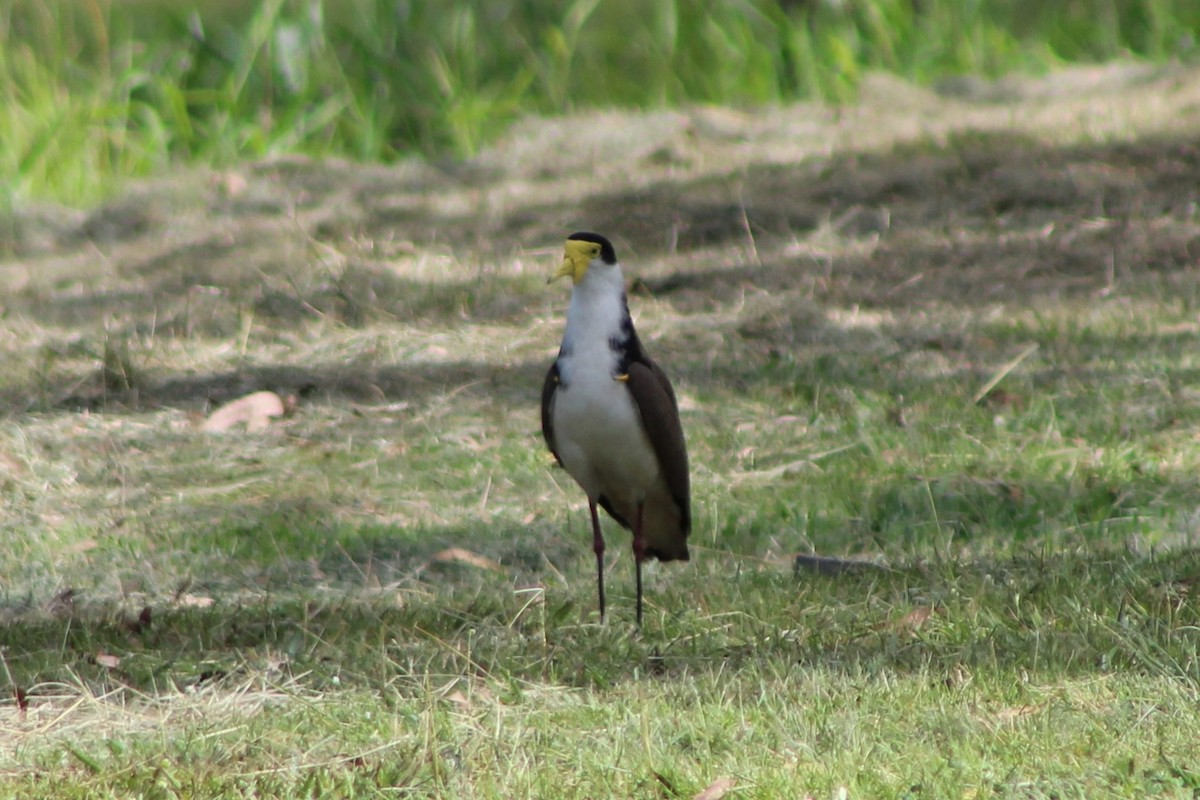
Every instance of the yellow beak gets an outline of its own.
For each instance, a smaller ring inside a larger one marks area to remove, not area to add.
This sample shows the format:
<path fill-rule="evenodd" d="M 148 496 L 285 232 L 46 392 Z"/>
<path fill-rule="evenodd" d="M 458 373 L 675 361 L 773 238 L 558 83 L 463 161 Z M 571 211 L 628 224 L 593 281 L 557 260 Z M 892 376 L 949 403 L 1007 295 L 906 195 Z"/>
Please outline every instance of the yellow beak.
<path fill-rule="evenodd" d="M 549 279 L 548 283 L 560 278 L 569 276 L 575 285 L 582 279 L 587 271 L 591 259 L 583 249 L 589 247 L 589 243 L 570 240 L 566 245 L 562 264 Z"/>

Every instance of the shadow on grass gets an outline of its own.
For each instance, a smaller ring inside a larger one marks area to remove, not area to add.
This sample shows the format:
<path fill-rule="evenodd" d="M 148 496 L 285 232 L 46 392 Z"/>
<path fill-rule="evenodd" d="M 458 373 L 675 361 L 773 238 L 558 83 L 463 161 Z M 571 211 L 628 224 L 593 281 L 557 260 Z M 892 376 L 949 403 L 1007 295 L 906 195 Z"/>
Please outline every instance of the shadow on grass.
<path fill-rule="evenodd" d="M 1200 368 L 1178 366 L 1180 357 L 1191 349 L 1195 334 L 1189 329 L 1135 332 L 1099 329 L 1067 333 L 1031 328 L 1003 319 L 944 328 L 926 325 L 924 320 L 889 322 L 867 329 L 828 318 L 802 302 L 762 320 L 746 320 L 705 332 L 720 337 L 720 345 L 708 340 L 700 351 L 685 335 L 667 336 L 655 341 L 653 352 L 685 392 L 698 391 L 709 397 L 767 391 L 802 398 L 835 391 L 907 398 L 917 402 L 929 397 L 954 398 L 973 403 L 972 394 L 998 373 L 998 368 L 1031 343 L 1041 347 L 1005 385 L 1005 391 L 985 401 L 1022 407 L 1042 396 L 1054 397 L 1068 412 L 1075 402 L 1096 402 L 1078 395 L 1086 385 L 1097 388 L 1101 402 L 1109 393 L 1136 391 L 1132 379 L 1141 374 L 1144 390 L 1178 396 L 1157 420 L 1142 420 L 1151 429 L 1183 424 L 1195 418 L 1195 411 L 1180 391 L 1200 381 Z M 260 389 L 309 400 L 364 405 L 403 402 L 422 403 L 451 393 L 491 401 L 504 408 L 534 409 L 550 357 L 503 366 L 484 358 L 381 367 L 364 355 L 299 365 L 248 365 L 239 369 L 153 379 L 139 376 L 133 389 L 107 387 L 106 369 L 98 368 L 92 378 L 28 388 L 6 385 L 0 396 L 0 416 L 16 416 L 29 409 L 129 413 L 165 407 L 202 410 Z M 1072 435 L 1098 436 L 1105 431 L 1078 429 Z M 1144 427 L 1132 417 L 1121 424 Z M 30 398 L 46 397 L 45 406 Z"/>
<path fill-rule="evenodd" d="M 1188 307 L 1200 306 L 1200 288 L 1193 269 L 1200 249 L 1200 227 L 1192 207 L 1200 180 L 1200 145 L 1193 139 L 1150 139 L 1132 143 L 1048 147 L 1019 136 L 967 132 L 938 145 L 907 144 L 888 152 L 850 154 L 792 165 L 755 166 L 728 176 L 685 178 L 626 192 L 584 195 L 575 206 L 555 206 L 551 219 L 577 214 L 579 226 L 607 230 L 628 249 L 630 264 L 674 250 L 698 252 L 697 265 L 638 284 L 684 313 L 734 302 L 748 291 L 780 296 L 795 292 L 799 317 L 766 320 L 755 332 L 738 320 L 720 331 L 731 344 L 728 370 L 701 373 L 706 381 L 754 381 L 769 349 L 797 350 L 814 331 L 828 334 L 830 346 L 854 346 L 851 335 L 825 319 L 819 308 L 992 309 L 998 302 L 1023 307 L 1035 301 L 1092 301 L 1101 295 L 1181 300 Z M 560 240 L 563 230 L 537 227 L 549 207 L 518 208 L 497 216 L 419 208 L 406 216 L 388 204 L 387 170 L 347 167 L 343 181 L 352 187 L 357 175 L 374 190 L 351 193 L 355 203 L 381 204 L 355 210 L 345 207 L 347 187 L 330 180 L 328 167 L 303 163 L 265 166 L 281 194 L 303 194 L 312 208 L 330 204 L 326 221 L 348 214 L 355 237 L 374 243 L 361 252 L 352 248 L 335 270 L 313 254 L 346 245 L 344 239 L 308 243 L 294 230 L 299 223 L 276 208 L 260 209 L 242 230 L 234 206 L 213 205 L 198 223 L 200 238 L 177 242 L 159 231 L 162 240 L 142 253 L 126 253 L 117 273 L 138 287 L 18 293 L 7 299 L 8 310 L 36 324 L 77 328 L 84 342 L 60 346 L 87 348 L 87 330 L 103 326 L 106 336 L 233 337 L 248 316 L 274 330 L 301 330 L 320 319 L 351 327 L 388 320 L 453 326 L 478 321 L 517 320 L 526 312 L 535 278 L 509 278 L 481 271 L 473 278 L 450 282 L 404 278 L 390 258 L 371 249 L 392 241 L 445 241 L 452 250 L 487 243 L 492 254 Z M 332 397 L 406 399 L 459 386 L 483 377 L 502 397 L 517 398 L 516 386 L 482 358 L 377 373 L 368 363 L 252 367 L 244 371 L 169 378 L 138 388 L 136 398 L 72 373 L 39 386 L 5 385 L 0 414 L 35 408 L 91 409 L 195 405 L 263 387 L 299 394 L 316 390 Z M 803 241 L 818 236 L 811 248 L 731 267 L 705 264 L 704 248 Z M 420 170 L 417 176 L 397 173 L 391 192 L 434 192 L 437 174 Z M 816 230 L 824 225 L 837 245 L 860 243 L 835 256 Z M 542 365 L 524 365 L 513 373 L 537 386 Z M 687 359 L 674 359 L 679 374 L 689 374 Z M 740 339 L 761 339 L 743 351 Z M 896 331 L 897 341 L 916 332 Z"/>
<path fill-rule="evenodd" d="M 1155 559 L 1074 551 L 1048 557 L 906 565 L 879 573 L 795 579 L 788 572 L 716 553 L 653 576 L 650 620 L 642 637 L 630 636 L 628 555 L 614 584 L 614 619 L 605 629 L 590 624 L 594 601 L 586 542 L 512 524 L 400 529 L 223 508 L 243 524 L 189 526 L 192 583 L 145 593 L 137 584 L 117 602 L 64 594 L 26 609 L 13 600 L 0 623 L 0 648 L 18 686 L 76 680 L 101 688 L 204 684 L 272 664 L 320 687 L 333 678 L 373 688 L 424 677 L 470 675 L 601 687 L 636 677 L 674 679 L 701 671 L 828 669 L 871 680 L 892 671 L 927 672 L 937 682 L 975 671 L 1092 676 L 1120 669 L 1142 670 L 1192 683 L 1197 680 L 1197 608 L 1190 596 L 1200 579 L 1200 561 L 1190 550 Z M 487 241 L 496 253 L 562 238 L 543 219 L 579 218 L 581 227 L 609 228 L 635 259 L 731 244 L 802 239 L 828 223 L 835 237 L 871 245 L 824 263 L 818 255 L 777 256 L 755 266 L 715 267 L 705 263 L 643 285 L 684 312 L 731 301 L 745 287 L 798 297 L 795 306 L 759 323 L 739 319 L 716 329 L 721 346 L 697 353 L 683 335 L 667 335 L 655 348 L 683 385 L 723 398 L 750 390 L 783 392 L 801 404 L 816 386 L 921 399 L 947 396 L 962 405 L 1028 335 L 1002 323 L 930 335 L 918 323 L 886 324 L 865 333 L 818 309 L 831 306 L 918 309 L 938 304 L 968 312 L 1040 298 L 1089 301 L 1115 283 L 1124 296 L 1195 300 L 1198 229 L 1191 206 L 1200 178 L 1200 148 L 1192 139 L 1051 149 L 1012 139 L 968 136 L 942 147 L 850 156 L 585 197 L 571 208 L 526 207 L 495 215 L 397 211 L 362 193 L 346 229 L 378 240 L 397 235 L 422 243 L 453 235 L 451 246 Z M 121 268 L 146 287 L 5 298 L 21 315 L 52 326 L 113 324 L 126 333 L 141 331 L 162 308 L 163 336 L 231 335 L 247 308 L 281 329 L 300 330 L 323 313 L 348 326 L 376 317 L 457 325 L 466 319 L 520 319 L 527 281 L 494 277 L 451 285 L 409 281 L 364 258 L 335 281 L 310 262 L 295 289 L 284 279 L 291 265 L 272 249 L 288 236 L 261 236 L 249 260 L 251 229 L 235 247 L 214 239 L 158 249 Z M 428 399 L 461 389 L 502 406 L 534 409 L 547 361 L 500 367 L 480 356 L 382 369 L 363 359 L 259 366 L 142 381 L 135 395 L 71 376 L 42 387 L 5 386 L 0 413 L 18 416 L 38 392 L 51 399 L 45 410 L 129 412 L 157 406 L 197 407 L 261 389 L 361 403 Z M 1170 472 L 1128 490 L 1118 471 L 1096 470 L 1065 491 L 1044 475 L 1017 486 L 965 476 L 934 476 L 921 486 L 900 474 L 859 495 L 849 534 L 892 547 L 906 525 L 929 524 L 930 497 L 955 531 L 1031 529 L 1049 506 L 1054 517 L 1095 523 L 1188 496 L 1193 476 Z M 1171 383 L 1200 383 L 1200 373 L 1171 359 L 1195 345 L 1193 332 L 1095 334 L 1084 367 L 1062 353 L 1030 371 L 1015 392 L 1054 394 L 1064 379 L 1091 387 L 1122 386 L 1146 351 L 1161 354 Z M 501 569 L 434 559 L 441 550 L 465 544 Z M 222 301 L 206 310 L 190 303 L 199 284 L 216 286 Z M 947 364 L 916 370 L 904 357 L 929 352 Z M 840 520 L 814 534 L 823 543 L 845 542 Z M 1167 416 L 1134 424 L 1169 432 Z M 1065 435 L 1099 433 L 1090 421 Z M 1195 419 L 1194 407 L 1178 403 L 1184 422 Z M 1093 402 L 1084 391 L 1057 404 Z"/>
<path fill-rule="evenodd" d="M 432 231 L 453 229 L 467 242 L 485 242 L 499 251 L 558 241 L 568 229 L 584 228 L 609 233 L 629 263 L 666 254 L 750 242 L 755 237 L 799 238 L 828 221 L 851 219 L 851 233 L 871 218 L 845 214 L 863 209 L 886 211 L 882 225 L 871 221 L 861 233 L 924 231 L 934 238 L 962 229 L 1012 234 L 1041 231 L 1049 224 L 1071 220 L 1190 219 L 1189 204 L 1200 176 L 1200 148 L 1194 138 L 1146 138 L 1133 142 L 1053 146 L 1020 133 L 965 131 L 949 135 L 944 142 L 909 142 L 881 152 L 849 153 L 792 164 L 759 164 L 719 174 L 674 178 L 631 189 L 585 194 L 576 206 L 558 202 L 526 205 L 489 219 L 474 213 L 397 217 L 390 209 L 367 210 L 363 229 L 372 237 L 428 235 Z"/>
<path fill-rule="evenodd" d="M 452 584 L 492 578 L 517 583 L 532 582 L 552 571 L 564 571 L 575 554 L 573 544 L 539 524 L 533 527 L 506 522 L 481 520 L 469 525 L 354 525 L 329 519 L 323 520 L 302 505 L 292 513 L 275 510 L 242 525 L 208 527 L 189 536 L 188 550 L 211 562 L 214 568 L 194 577 L 195 588 L 214 594 L 244 588 L 244 581 L 228 570 L 236 565 L 256 589 L 289 592 L 329 587 L 373 589 L 429 582 L 432 587 L 443 581 Z"/>
<path fill-rule="evenodd" d="M 916 565 L 826 577 L 757 569 L 721 576 L 715 567 L 679 571 L 666 588 L 651 594 L 647 628 L 638 636 L 631 629 L 628 589 L 618 584 L 608 625 L 590 624 L 591 586 L 526 590 L 496 576 L 458 580 L 449 575 L 374 592 L 339 592 L 317 587 L 223 598 L 204 608 L 188 606 L 195 599 L 119 607 L 63 604 L 48 612 L 11 615 L 0 628 L 0 642 L 14 684 L 34 694 L 52 681 L 81 682 L 97 691 L 157 691 L 227 680 L 235 684 L 267 662 L 310 687 L 420 687 L 431 676 L 469 676 L 507 683 L 544 682 L 601 688 L 633 680 L 677 680 L 699 675 L 784 674 L 793 670 L 825 670 L 868 681 L 898 673 L 921 674 L 953 691 L 976 674 L 1053 681 L 1131 671 L 1200 685 L 1200 643 L 1190 634 L 1200 623 L 1200 611 L 1188 598 L 1200 579 L 1200 552 L 1184 551 L 1157 558 L 1091 553 Z"/>

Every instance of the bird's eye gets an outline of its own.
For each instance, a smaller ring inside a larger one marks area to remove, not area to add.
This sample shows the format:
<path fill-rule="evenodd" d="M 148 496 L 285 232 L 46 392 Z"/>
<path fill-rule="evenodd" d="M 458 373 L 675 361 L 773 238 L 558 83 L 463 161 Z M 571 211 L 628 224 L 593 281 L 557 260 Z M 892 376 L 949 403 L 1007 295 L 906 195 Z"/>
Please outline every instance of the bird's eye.
<path fill-rule="evenodd" d="M 593 258 L 594 257 L 598 256 L 600 251 L 598 247 L 594 247 L 590 249 L 590 254 Z"/>

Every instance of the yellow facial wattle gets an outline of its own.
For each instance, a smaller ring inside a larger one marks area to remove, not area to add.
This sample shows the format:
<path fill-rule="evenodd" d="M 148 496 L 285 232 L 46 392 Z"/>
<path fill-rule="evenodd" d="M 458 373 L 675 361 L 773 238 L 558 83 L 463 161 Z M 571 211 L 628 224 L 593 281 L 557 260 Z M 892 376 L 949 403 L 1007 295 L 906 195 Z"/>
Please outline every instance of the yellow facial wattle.
<path fill-rule="evenodd" d="M 562 264 L 550 279 L 552 281 L 562 277 L 571 277 L 573 283 L 579 283 L 586 273 L 592 259 L 598 257 L 600 253 L 600 246 L 593 242 L 572 239 L 566 242 L 563 260 Z"/>

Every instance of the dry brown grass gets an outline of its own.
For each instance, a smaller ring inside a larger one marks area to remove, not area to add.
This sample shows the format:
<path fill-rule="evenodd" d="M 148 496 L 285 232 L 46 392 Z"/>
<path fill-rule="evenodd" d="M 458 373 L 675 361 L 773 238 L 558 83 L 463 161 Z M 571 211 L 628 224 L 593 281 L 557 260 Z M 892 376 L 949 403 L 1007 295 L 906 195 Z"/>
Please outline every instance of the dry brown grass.
<path fill-rule="evenodd" d="M 27 211 L 0 271 L 0 534 L 12 544 L 0 560 L 0 624 L 20 650 L 16 675 L 55 675 L 25 686 L 34 703 L 0 702 L 0 764 L 31 743 L 186 729 L 200 718 L 215 740 L 275 703 L 288 710 L 335 694 L 340 658 L 364 708 L 397 691 L 430 732 L 394 734 L 433 763 L 463 729 L 501 741 L 502 693 L 546 716 L 637 706 L 648 688 L 625 682 L 620 704 L 565 690 L 670 670 L 689 678 L 759 657 L 768 672 L 806 658 L 837 704 L 858 691 L 840 659 L 902 673 L 915 697 L 926 699 L 946 660 L 971 660 L 980 617 L 1015 640 L 1072 617 L 1025 619 L 987 571 L 1008 557 L 1012 519 L 1032 528 L 1030 504 L 1050 506 L 1038 546 L 1079 548 L 1079 530 L 1112 532 L 1105 546 L 1140 551 L 1149 517 L 1154 549 L 1192 546 L 1198 361 L 1193 355 L 1200 249 L 1200 82 L 1193 73 L 1128 69 L 1075 73 L 1008 87 L 1006 99 L 939 96 L 875 78 L 858 107 L 836 110 L 808 105 L 746 113 L 723 110 L 529 121 L 472 165 L 383 167 L 282 159 L 215 174 L 166 175 L 89 214 Z M 537 390 L 560 337 L 564 288 L 544 285 L 564 234 L 583 227 L 612 234 L 627 265 L 639 331 L 678 383 L 695 466 L 697 564 L 650 575 L 655 614 L 678 630 L 671 656 L 588 624 L 591 593 L 578 491 L 545 464 L 536 417 Z M 791 553 L 833 549 L 883 562 L 920 561 L 911 588 L 869 578 L 860 590 L 787 583 Z M 195 423 L 216 405 L 257 389 L 297 398 L 297 412 L 260 434 L 203 435 Z M 1005 660 L 988 686 L 983 725 L 991 732 L 1042 723 L 1045 698 L 1000 698 L 1017 668 Z M 938 576 L 948 553 L 983 564 L 976 586 L 997 596 L 965 607 Z M 116 642 L 176 683 L 131 672 L 127 685 L 97 665 L 95 648 Z M 1130 659 L 1163 680 L 1194 679 L 1194 665 L 1157 660 L 1154 622 Z M 306 721 L 288 730 L 314 765 L 376 751 L 304 740 Z M 271 648 L 292 636 L 287 662 L 308 665 L 320 678 L 273 668 Z M 174 618 L 145 634 L 130 624 L 145 607 Z M 1088 617 L 1077 636 L 1102 640 L 1121 631 Z M 196 652 L 212 655 L 226 679 L 202 682 Z M 255 776 L 292 763 L 274 752 L 244 768 Z M 1123 592 L 1153 594 L 1159 577 L 1136 574 Z M 194 618 L 186 597 L 212 598 L 218 611 Z M 499 677 L 486 679 L 476 648 L 491 647 Z M 1046 695 L 1088 686 L 1050 675 Z M 717 693 L 717 713 L 744 714 L 733 696 Z M 474 699 L 457 681 L 469 673 L 486 688 Z M 1161 581 L 1186 596 L 1187 575 Z M 479 560 L 436 557 L 457 546 Z M 1104 576 L 1087 602 L 1110 598 Z M 894 633 L 915 612 L 922 630 Z M 617 714 L 613 726 L 649 725 Z"/>

